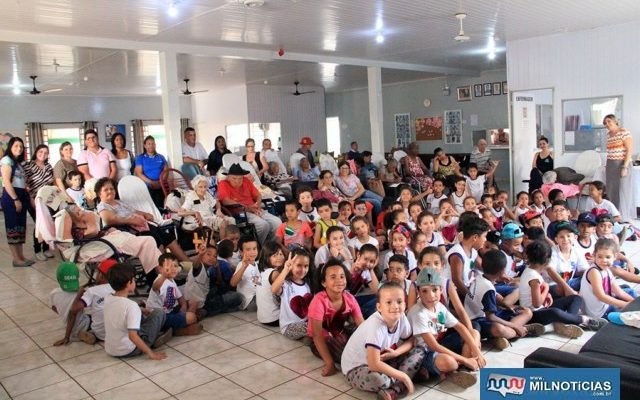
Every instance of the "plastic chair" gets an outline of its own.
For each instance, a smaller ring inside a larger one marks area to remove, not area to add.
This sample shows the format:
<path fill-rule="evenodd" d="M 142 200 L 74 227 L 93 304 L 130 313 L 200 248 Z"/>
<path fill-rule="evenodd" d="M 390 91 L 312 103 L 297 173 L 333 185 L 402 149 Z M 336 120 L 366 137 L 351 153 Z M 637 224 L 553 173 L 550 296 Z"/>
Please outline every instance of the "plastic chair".
<path fill-rule="evenodd" d="M 401 159 L 407 156 L 407 153 L 403 150 L 396 150 L 393 154 L 393 158 L 397 161 L 398 165 L 398 171 L 401 176 L 403 176 L 402 166 Z"/>
<path fill-rule="evenodd" d="M 335 175 L 337 175 L 339 171 L 338 172 L 337 164 L 334 158 L 329 154 L 324 154 L 324 153 L 320 155 L 319 159 L 320 169 L 321 171 L 325 170 L 329 170 L 330 171 Z"/>
<path fill-rule="evenodd" d="M 236 154 L 230 153 L 229 154 L 225 154 L 222 158 L 222 162 L 223 166 L 227 169 L 229 169 L 232 164 L 239 163 L 243 160 Z"/>
<path fill-rule="evenodd" d="M 279 152 L 276 151 L 272 149 L 268 149 L 270 150 L 264 151 L 265 160 L 266 159 L 268 163 L 273 162 L 279 163 L 280 171 L 284 173 L 287 169 L 280 157 Z"/>
<path fill-rule="evenodd" d="M 144 181 L 137 177 L 132 175 L 123 177 L 118 184 L 118 193 L 120 197 L 120 200 L 136 210 L 150 213 L 154 218 L 154 222 L 157 224 L 161 224 L 164 220 L 162 215 L 153 202 L 152 198 Z"/>
<path fill-rule="evenodd" d="M 301 159 L 306 157 L 302 154 L 298 153 L 293 153 L 290 158 L 289 163 L 289 164 L 291 171 L 291 175 L 297 178 L 297 174 L 299 167 Z"/>
<path fill-rule="evenodd" d="M 165 198 L 175 189 L 179 188 L 191 190 L 192 189 L 190 181 L 185 174 L 175 169 L 169 168 L 163 171 L 160 176 L 159 181 L 164 194 Z"/>

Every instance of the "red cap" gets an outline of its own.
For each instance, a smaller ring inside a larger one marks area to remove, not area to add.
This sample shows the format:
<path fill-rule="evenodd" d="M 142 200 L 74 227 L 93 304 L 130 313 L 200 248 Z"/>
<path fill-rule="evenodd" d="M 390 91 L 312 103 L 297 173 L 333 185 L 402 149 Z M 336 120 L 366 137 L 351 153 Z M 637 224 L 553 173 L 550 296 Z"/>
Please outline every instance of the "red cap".
<path fill-rule="evenodd" d="M 526 211 L 523 215 L 524 221 L 528 222 L 529 221 L 533 219 L 541 216 L 541 214 L 536 211 L 532 210 L 528 210 L 530 211 Z"/>
<path fill-rule="evenodd" d="M 113 259 L 110 258 L 103 261 L 99 264 L 98 270 L 104 275 L 106 275 L 110 269 L 112 267 L 117 264 L 117 261 Z"/>
<path fill-rule="evenodd" d="M 303 137 L 300 142 L 299 144 L 302 145 L 313 145 L 314 143 L 310 137 Z"/>

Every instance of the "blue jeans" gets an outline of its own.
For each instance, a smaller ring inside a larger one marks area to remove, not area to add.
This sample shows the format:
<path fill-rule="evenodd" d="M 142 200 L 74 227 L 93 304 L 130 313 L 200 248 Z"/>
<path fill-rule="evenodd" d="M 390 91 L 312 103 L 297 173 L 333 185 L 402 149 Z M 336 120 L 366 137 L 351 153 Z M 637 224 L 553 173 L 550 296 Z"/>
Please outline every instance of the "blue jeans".
<path fill-rule="evenodd" d="M 383 197 L 374 192 L 367 190 L 366 189 L 364 193 L 360 198 L 369 202 L 373 205 L 374 209 L 374 214 L 377 215 L 381 212 L 382 203 Z"/>

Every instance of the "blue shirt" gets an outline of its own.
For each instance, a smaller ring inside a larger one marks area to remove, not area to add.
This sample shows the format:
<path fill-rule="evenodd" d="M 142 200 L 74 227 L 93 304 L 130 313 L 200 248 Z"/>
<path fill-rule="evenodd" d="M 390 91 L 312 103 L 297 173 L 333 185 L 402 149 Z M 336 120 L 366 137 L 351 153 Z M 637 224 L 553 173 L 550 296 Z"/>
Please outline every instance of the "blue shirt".
<path fill-rule="evenodd" d="M 157 153 L 153 156 L 148 155 L 146 152 L 137 156 L 135 162 L 136 167 L 140 166 L 144 175 L 151 180 L 158 181 L 161 173 L 167 164 L 167 162 L 164 156 Z"/>

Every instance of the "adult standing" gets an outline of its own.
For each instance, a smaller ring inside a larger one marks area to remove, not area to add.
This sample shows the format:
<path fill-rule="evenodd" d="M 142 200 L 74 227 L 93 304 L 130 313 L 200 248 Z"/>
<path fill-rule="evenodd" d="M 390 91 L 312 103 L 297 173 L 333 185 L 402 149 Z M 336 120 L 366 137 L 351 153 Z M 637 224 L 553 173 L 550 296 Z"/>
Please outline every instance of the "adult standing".
<path fill-rule="evenodd" d="M 633 201 L 633 190 L 631 178 L 631 160 L 633 148 L 632 138 L 629 131 L 619 126 L 615 115 L 609 114 L 603 119 L 603 125 L 608 129 L 607 148 L 606 181 L 606 185 L 609 189 L 608 194 L 609 199 L 618 209 L 622 216 L 623 220 L 629 220 L 635 216 Z"/>
<path fill-rule="evenodd" d="M 16 137 L 12 137 L 7 144 L 7 150 L 5 155 L 0 161 L 0 168 L 3 184 L 3 190 L 0 202 L 4 211 L 4 216 L 7 241 L 12 255 L 14 267 L 25 267 L 33 264 L 34 261 L 25 259 L 23 252 L 23 244 L 25 243 L 26 231 L 26 215 L 29 202 L 29 196 L 26 190 L 26 186 L 24 174 L 24 170 L 21 164 L 24 160 L 24 144 L 21 138 Z"/>
<path fill-rule="evenodd" d="M 348 200 L 352 202 L 360 198 L 369 202 L 373 205 L 375 215 L 380 214 L 383 197 L 378 194 L 364 188 L 360 180 L 356 175 L 352 174 L 349 165 L 346 161 L 341 161 L 338 165 L 339 175 L 335 181 L 337 187 L 345 196 Z"/>
<path fill-rule="evenodd" d="M 184 131 L 184 140 L 182 143 L 182 150 L 183 164 L 182 171 L 191 178 L 195 177 L 196 175 L 204 173 L 206 169 L 208 155 L 202 144 L 196 141 L 196 133 L 195 129 L 191 127 L 187 127 Z"/>
<path fill-rule="evenodd" d="M 261 178 L 267 170 L 268 164 L 261 153 L 255 151 L 255 140 L 249 137 L 245 142 L 246 154 L 242 156 L 242 159 L 252 165 L 252 166 Z"/>
<path fill-rule="evenodd" d="M 470 163 L 473 163 L 477 165 L 479 173 L 487 175 L 492 168 L 491 156 L 492 156 L 491 150 L 487 148 L 488 144 L 485 139 L 479 139 L 476 146 L 470 155 Z M 488 185 L 492 187 L 493 179 L 493 175 L 489 175 L 487 179 Z"/>
<path fill-rule="evenodd" d="M 105 177 L 115 179 L 117 174 L 116 162 L 115 158 L 111 152 L 100 145 L 98 135 L 96 129 L 87 129 L 84 134 L 85 149 L 80 154 L 78 161 L 78 169 L 83 175 L 85 182 L 92 178 L 99 179 Z"/>
<path fill-rule="evenodd" d="M 35 198 L 39 189 L 45 186 L 54 184 L 53 169 L 48 160 L 49 156 L 49 149 L 47 145 L 41 144 L 35 148 L 32 160 L 24 163 L 25 182 L 30 196 L 30 200 L 27 209 L 35 224 L 36 219 L 35 204 Z M 39 261 L 46 261 L 48 257 L 53 259 L 54 255 L 50 250 L 46 243 L 40 243 L 36 237 L 34 232 L 33 238 L 34 242 L 34 250 L 35 258 Z"/>
<path fill-rule="evenodd" d="M 220 181 L 218 187 L 218 196 L 219 200 L 223 206 L 237 205 L 240 204 L 245 208 L 247 217 L 249 223 L 255 225 L 259 241 L 263 245 L 268 238 L 274 234 L 282 221 L 277 217 L 267 212 L 262 209 L 262 199 L 260 193 L 250 178 L 246 178 L 250 171 L 246 171 L 238 164 L 232 164 L 226 174 L 228 179 Z"/>
<path fill-rule="evenodd" d="M 208 156 L 207 169 L 212 176 L 216 175 L 218 171 L 222 165 L 222 159 L 225 154 L 230 154 L 231 152 L 227 147 L 225 138 L 222 136 L 216 136 L 214 143 L 214 148 Z"/>
<path fill-rule="evenodd" d="M 401 159 L 403 173 L 407 177 L 413 179 L 419 183 L 421 190 L 425 191 L 431 188 L 433 180 L 430 176 L 430 172 L 419 156 L 419 146 L 417 142 L 411 142 L 407 150 L 407 155 Z"/>
<path fill-rule="evenodd" d="M 67 141 L 62 143 L 59 149 L 60 158 L 53 167 L 54 181 L 56 185 L 64 194 L 69 186 L 67 179 L 69 172 L 78 170 L 77 161 L 73 157 L 73 145 Z"/>
<path fill-rule="evenodd" d="M 314 143 L 310 137 L 303 137 L 299 143 L 301 147 L 297 151 L 297 153 L 303 154 L 309 162 L 311 168 L 313 169 L 316 167 L 314 155 L 312 151 L 311 152 L 311 147 Z"/>
<path fill-rule="evenodd" d="M 347 154 L 347 160 L 356 160 L 361 157 L 361 154 L 358 149 L 358 145 L 357 141 L 352 141 L 350 145 L 350 149 L 348 153 Z"/>
<path fill-rule="evenodd" d="M 156 146 L 154 136 L 147 136 L 144 140 L 144 152 L 136 157 L 135 164 L 135 175 L 145 182 L 151 195 L 153 201 L 157 208 L 164 208 L 164 195 L 160 183 L 160 174 L 169 166 L 166 159 L 163 155 L 156 153 Z"/>
<path fill-rule="evenodd" d="M 532 163 L 532 170 L 530 175 L 529 192 L 539 189 L 542 185 L 542 177 L 545 173 L 554 169 L 554 157 L 553 153 L 549 148 L 549 143 L 546 137 L 543 136 L 538 139 L 538 147 L 540 151 L 535 154 Z"/>
<path fill-rule="evenodd" d="M 123 134 L 116 132 L 111 138 L 111 151 L 114 156 L 117 170 L 115 181 L 117 182 L 125 176 L 131 175 L 134 168 L 135 159 L 131 152 L 126 147 L 126 139 Z"/>

